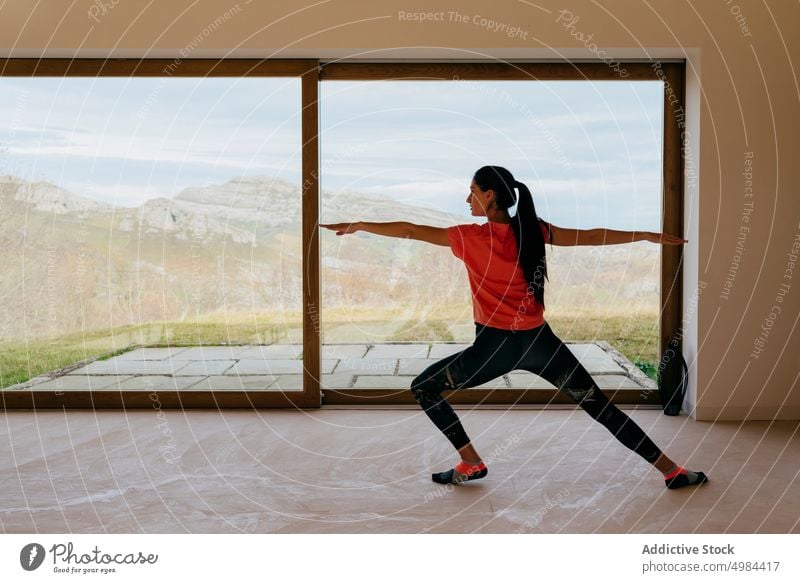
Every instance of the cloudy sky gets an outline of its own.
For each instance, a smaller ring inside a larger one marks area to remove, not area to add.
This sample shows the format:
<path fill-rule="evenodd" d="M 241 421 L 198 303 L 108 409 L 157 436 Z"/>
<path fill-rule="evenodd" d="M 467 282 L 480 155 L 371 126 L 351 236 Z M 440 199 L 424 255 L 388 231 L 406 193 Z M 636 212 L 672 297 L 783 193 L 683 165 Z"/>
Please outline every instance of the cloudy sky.
<path fill-rule="evenodd" d="M 329 82 L 321 86 L 321 175 L 323 191 L 345 189 L 376 194 L 469 217 L 465 200 L 474 170 L 487 163 L 505 166 L 532 190 L 538 214 L 557 224 L 580 228 L 659 229 L 662 140 L 662 90 L 660 82 L 529 82 Z M 221 183 L 239 176 L 266 175 L 300 183 L 300 88 L 298 79 L 152 78 L 5 78 L 0 78 L 0 173 L 53 182 L 71 191 L 117 205 L 134 206 L 156 196 L 171 197 L 187 186 Z"/>

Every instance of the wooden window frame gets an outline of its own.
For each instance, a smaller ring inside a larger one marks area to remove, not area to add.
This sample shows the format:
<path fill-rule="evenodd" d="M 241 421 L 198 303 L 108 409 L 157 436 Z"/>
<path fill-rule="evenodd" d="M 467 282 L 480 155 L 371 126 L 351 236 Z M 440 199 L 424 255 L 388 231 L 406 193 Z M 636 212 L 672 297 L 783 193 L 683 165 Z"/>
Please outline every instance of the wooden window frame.
<path fill-rule="evenodd" d="M 319 318 L 309 311 L 309 306 L 319 306 L 319 281 L 318 222 L 319 192 L 318 87 L 319 61 L 312 59 L 0 59 L 0 76 L 17 77 L 298 77 L 301 84 L 302 194 L 303 288 L 303 342 L 304 358 L 303 389 L 294 391 L 256 391 L 158 390 L 160 408 L 197 408 L 201 409 L 319 407 L 321 402 L 320 375 Z M 98 390 L 74 391 L 37 390 L 34 386 L 25 390 L 3 391 L 5 409 L 80 408 L 104 409 L 153 408 L 148 390 Z"/>
<path fill-rule="evenodd" d="M 655 60 L 651 61 L 621 61 L 627 74 L 623 79 L 614 69 L 601 62 L 544 63 L 507 61 L 503 62 L 331 62 L 321 64 L 320 82 L 331 81 L 509 81 L 513 80 L 546 81 L 570 80 L 575 81 L 661 81 L 664 85 L 664 119 L 662 180 L 662 231 L 683 237 L 683 154 L 680 125 L 683 121 L 685 59 Z M 661 249 L 661 270 L 659 354 L 663 354 L 671 337 L 675 339 L 680 350 L 682 335 L 678 334 L 682 310 L 682 268 L 683 246 L 663 245 Z M 445 391 L 451 404 L 563 404 L 574 405 L 574 401 L 558 389 L 489 389 L 471 388 L 467 390 Z M 399 395 L 395 389 L 360 388 L 356 391 L 335 390 L 323 392 L 323 404 L 414 404 L 409 390 Z M 644 389 L 640 391 L 603 389 L 611 401 L 620 404 L 661 405 L 658 391 Z"/>
<path fill-rule="evenodd" d="M 301 78 L 302 144 L 303 350 L 303 390 L 293 391 L 158 391 L 161 408 L 242 408 L 319 407 L 324 403 L 414 404 L 410 392 L 382 389 L 359 389 L 356 395 L 331 390 L 327 396 L 321 390 L 319 208 L 319 86 L 325 80 L 378 81 L 470 80 L 479 81 L 508 80 L 550 81 L 555 80 L 612 81 L 651 80 L 664 82 L 664 104 L 662 230 L 683 237 L 683 174 L 684 168 L 682 136 L 685 60 L 622 61 L 628 76 L 623 77 L 602 62 L 549 63 L 545 62 L 325 62 L 312 59 L 21 59 L 0 59 L 0 76 L 95 77 L 297 77 Z M 3 391 L 5 409 L 56 408 L 152 408 L 152 403 L 146 391 L 36 391 L 35 387 L 28 390 Z M 681 338 L 683 246 L 661 246 L 661 305 L 659 354 L 663 354 L 671 337 Z M 448 399 L 454 404 L 575 403 L 555 389 L 473 389 L 449 392 Z M 630 389 L 621 391 L 604 389 L 614 403 L 659 404 L 656 391 L 642 390 L 632 400 Z"/>

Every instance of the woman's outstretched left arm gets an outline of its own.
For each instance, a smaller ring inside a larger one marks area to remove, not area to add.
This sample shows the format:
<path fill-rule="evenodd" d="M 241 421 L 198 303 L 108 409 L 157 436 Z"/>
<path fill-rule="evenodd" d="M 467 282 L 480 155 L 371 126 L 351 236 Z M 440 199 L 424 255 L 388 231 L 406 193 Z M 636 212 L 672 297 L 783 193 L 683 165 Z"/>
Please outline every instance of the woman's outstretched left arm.
<path fill-rule="evenodd" d="M 598 229 L 597 239 L 599 245 L 608 245 L 613 244 L 628 243 L 636 241 L 647 241 L 659 244 L 676 245 L 684 244 L 688 241 L 679 237 L 659 232 L 637 231 L 621 231 L 609 229 Z"/>
<path fill-rule="evenodd" d="M 602 245 L 609 245 L 629 243 L 639 241 L 647 241 L 660 244 L 680 245 L 688 241 L 684 239 L 663 233 L 643 231 L 626 231 L 601 228 L 583 229 L 573 229 L 556 226 L 550 222 L 551 241 L 553 245 L 563 246 Z"/>
<path fill-rule="evenodd" d="M 442 246 L 449 246 L 446 228 L 415 224 L 405 221 L 381 223 L 360 221 L 351 223 L 320 224 L 320 226 L 333 230 L 339 235 L 361 231 L 392 237 L 414 239 Z"/>

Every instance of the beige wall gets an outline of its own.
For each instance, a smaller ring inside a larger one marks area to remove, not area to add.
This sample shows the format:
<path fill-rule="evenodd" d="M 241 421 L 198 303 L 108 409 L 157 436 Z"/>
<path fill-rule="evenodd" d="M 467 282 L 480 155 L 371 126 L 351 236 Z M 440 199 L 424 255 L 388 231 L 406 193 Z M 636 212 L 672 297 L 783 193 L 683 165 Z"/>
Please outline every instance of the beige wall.
<path fill-rule="evenodd" d="M 148 3 L 129 0 L 98 2 L 79 0 L 67 14 L 52 8 L 59 2 L 33 3 L 26 0 L 10 0 L 0 7 L 0 46 L 5 56 L 175 56 L 190 46 L 191 56 L 230 56 L 436 58 L 598 58 L 585 41 L 571 33 L 587 35 L 612 58 L 683 56 L 690 60 L 687 87 L 687 172 L 686 184 L 685 355 L 693 374 L 686 409 L 699 419 L 800 419 L 799 361 L 800 263 L 785 280 L 789 252 L 800 233 L 800 128 L 798 124 L 798 79 L 794 68 L 798 60 L 800 9 L 796 2 L 725 0 L 687 3 L 670 0 L 603 2 L 603 8 L 589 1 L 484 2 L 361 2 L 334 0 L 305 5 L 298 2 L 192 2 L 181 0 Z M 726 300 L 722 294 L 741 225 L 749 226 L 741 263 Z M 745 152 L 752 152 L 753 205 L 748 224 L 744 222 L 745 186 L 744 169 Z M 410 22 L 401 20 L 399 12 L 444 11 L 444 21 Z M 472 22 L 476 15 L 521 29 L 515 38 Z M 569 30 L 558 19 L 565 8 L 579 18 Z M 776 300 L 781 282 L 791 284 L 781 304 Z M 448 10 L 467 17 L 467 23 L 449 22 Z M 761 354 L 752 353 L 758 337 L 766 337 Z M 737 15 L 748 28 L 741 30 Z M 763 333 L 764 320 L 772 324 Z"/>

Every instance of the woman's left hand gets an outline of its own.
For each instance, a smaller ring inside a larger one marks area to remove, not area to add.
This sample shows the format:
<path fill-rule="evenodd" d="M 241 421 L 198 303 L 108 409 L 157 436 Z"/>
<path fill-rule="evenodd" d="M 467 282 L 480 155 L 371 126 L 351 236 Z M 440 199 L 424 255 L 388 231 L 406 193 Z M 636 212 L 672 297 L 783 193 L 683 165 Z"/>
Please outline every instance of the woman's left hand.
<path fill-rule="evenodd" d="M 344 223 L 324 224 L 320 224 L 320 226 L 328 229 L 337 231 L 336 235 L 340 235 L 350 233 L 354 233 L 360 230 L 360 222 L 355 222 L 353 223 Z"/>
<path fill-rule="evenodd" d="M 664 233 L 652 232 L 648 234 L 647 240 L 651 242 L 659 244 L 676 245 L 681 245 L 688 242 L 688 240 L 675 236 Z"/>

